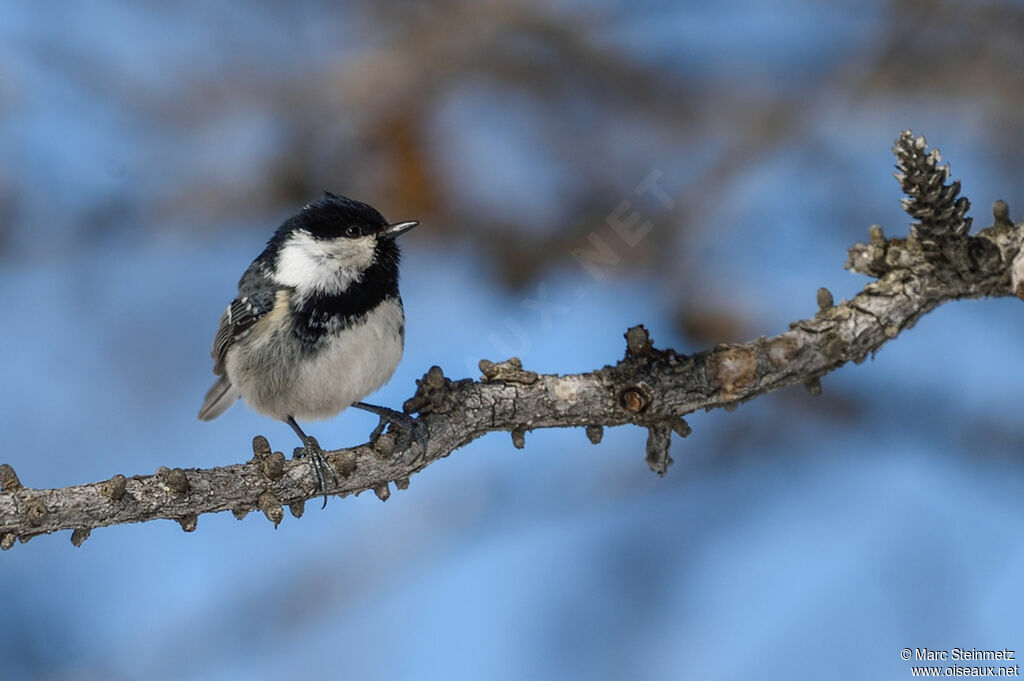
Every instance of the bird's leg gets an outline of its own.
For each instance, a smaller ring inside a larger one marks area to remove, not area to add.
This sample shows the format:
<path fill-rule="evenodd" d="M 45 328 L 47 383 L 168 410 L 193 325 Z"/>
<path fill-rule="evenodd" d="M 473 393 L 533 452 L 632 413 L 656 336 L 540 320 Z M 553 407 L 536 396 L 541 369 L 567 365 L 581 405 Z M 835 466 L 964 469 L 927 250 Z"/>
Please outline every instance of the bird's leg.
<path fill-rule="evenodd" d="M 419 444 L 424 452 L 426 451 L 426 435 L 416 419 L 409 415 L 386 407 L 360 402 L 355 402 L 351 406 L 377 415 L 381 419 L 369 437 L 373 442 L 383 431 L 385 426 L 389 424 L 393 427 L 398 426 L 405 434 L 396 444 L 400 450 L 404 450 L 414 441 Z"/>
<path fill-rule="evenodd" d="M 298 454 L 300 450 L 296 450 L 296 458 L 303 457 L 308 457 L 316 482 L 316 492 L 323 492 L 323 503 L 322 508 L 326 507 L 327 502 L 326 485 L 326 478 L 330 477 L 335 487 L 340 483 L 333 467 L 327 459 L 317 440 L 313 437 L 307 436 L 296 422 L 293 417 L 289 417 L 285 420 L 303 442 L 302 455 Z"/>

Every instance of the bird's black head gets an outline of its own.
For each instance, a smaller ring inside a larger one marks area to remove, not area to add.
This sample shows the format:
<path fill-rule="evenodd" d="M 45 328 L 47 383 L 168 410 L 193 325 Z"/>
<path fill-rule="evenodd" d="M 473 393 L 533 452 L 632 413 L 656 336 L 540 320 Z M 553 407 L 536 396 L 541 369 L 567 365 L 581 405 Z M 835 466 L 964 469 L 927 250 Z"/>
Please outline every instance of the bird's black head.
<path fill-rule="evenodd" d="M 325 191 L 323 196 L 304 207 L 294 219 L 301 224 L 301 229 L 307 231 L 315 238 L 321 240 L 329 240 L 341 237 L 353 239 L 383 232 L 389 226 L 383 216 L 372 206 L 346 197 L 336 195 Z"/>
<path fill-rule="evenodd" d="M 418 223 L 414 221 L 389 224 L 377 210 L 368 204 L 325 191 L 322 197 L 306 205 L 295 215 L 284 223 L 278 231 L 284 234 L 300 231 L 305 232 L 315 239 L 322 241 L 328 241 L 341 238 L 350 239 L 360 239 L 366 237 L 379 237 L 385 239 L 392 239 L 415 227 Z"/>
<path fill-rule="evenodd" d="M 274 276 L 279 283 L 301 290 L 316 290 L 328 292 L 344 291 L 351 283 L 361 280 L 369 269 L 384 269 L 390 276 L 392 272 L 396 282 L 399 252 L 394 238 L 416 226 L 417 222 L 388 223 L 378 211 L 369 205 L 349 198 L 325 192 L 322 197 L 308 204 L 283 224 L 271 240 L 265 253 L 273 262 Z"/>

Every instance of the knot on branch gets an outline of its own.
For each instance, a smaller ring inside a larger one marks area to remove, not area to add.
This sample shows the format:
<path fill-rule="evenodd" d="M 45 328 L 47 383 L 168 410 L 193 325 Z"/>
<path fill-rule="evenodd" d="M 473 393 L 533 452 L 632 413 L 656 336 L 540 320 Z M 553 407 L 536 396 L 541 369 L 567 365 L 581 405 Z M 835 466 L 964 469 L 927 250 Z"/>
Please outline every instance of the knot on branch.
<path fill-rule="evenodd" d="M 672 349 L 659 350 L 654 347 L 653 341 L 647 329 L 642 325 L 629 328 L 624 335 L 627 346 L 625 358 L 653 361 L 663 361 L 670 365 L 677 365 L 683 356 Z"/>
<path fill-rule="evenodd" d="M 824 287 L 818 289 L 816 298 L 819 316 L 824 314 L 831 310 L 835 306 L 834 297 L 830 290 Z"/>
<path fill-rule="evenodd" d="M 480 380 L 487 382 L 500 381 L 518 383 L 529 385 L 537 382 L 538 374 L 533 371 L 524 370 L 520 359 L 515 356 L 505 361 L 496 363 L 485 359 L 480 360 L 478 366 L 483 375 Z"/>
<path fill-rule="evenodd" d="M 456 405 L 451 389 L 457 384 L 445 376 L 442 369 L 435 364 L 426 373 L 423 378 L 416 381 L 417 389 L 413 397 L 406 401 L 403 405 L 404 413 L 435 414 L 445 414 L 450 412 Z"/>
<path fill-rule="evenodd" d="M 644 382 L 640 381 L 621 389 L 618 396 L 619 403 L 621 407 L 631 414 L 635 415 L 640 414 L 647 410 L 652 400 L 651 391 L 649 387 Z"/>
<path fill-rule="evenodd" d="M 22 485 L 18 477 L 13 468 L 8 464 L 2 464 L 0 467 L 0 492 L 12 492 L 21 489 Z"/>
<path fill-rule="evenodd" d="M 72 531 L 71 542 L 76 548 L 81 546 L 89 537 L 91 534 L 91 528 L 85 527 L 79 527 L 81 528 L 76 528 Z"/>
<path fill-rule="evenodd" d="M 629 328 L 624 335 L 627 345 L 627 356 L 638 357 L 648 355 L 654 350 L 653 343 L 649 333 L 643 325 L 640 325 Z"/>
<path fill-rule="evenodd" d="M 846 269 L 873 277 L 879 278 L 895 268 L 910 265 L 910 260 L 901 261 L 901 257 L 907 255 L 905 240 L 887 241 L 880 225 L 872 225 L 869 230 L 869 242 L 865 244 L 856 244 L 848 250 L 848 258 L 845 264 Z"/>
<path fill-rule="evenodd" d="M 671 428 L 665 423 L 655 423 L 648 428 L 648 436 L 646 446 L 646 461 L 650 469 L 662 477 L 667 473 L 668 466 L 672 464 L 673 460 L 669 455 Z"/>
<path fill-rule="evenodd" d="M 721 346 L 707 357 L 708 374 L 713 384 L 720 389 L 724 399 L 734 399 L 738 394 L 747 390 L 756 383 L 760 376 L 760 367 L 757 349 L 752 346 Z"/>
<path fill-rule="evenodd" d="M 122 474 L 117 474 L 101 484 L 99 490 L 102 495 L 114 502 L 121 501 L 125 495 L 127 487 L 127 478 Z"/>
<path fill-rule="evenodd" d="M 378 434 L 375 438 L 371 438 L 371 446 L 374 452 L 382 459 L 387 459 L 391 458 L 395 451 L 397 442 L 397 437 L 396 432 L 391 431 Z"/>
<path fill-rule="evenodd" d="M 42 499 L 35 497 L 31 497 L 24 501 L 24 512 L 30 526 L 37 526 L 41 524 L 48 515 L 49 511 Z"/>
<path fill-rule="evenodd" d="M 631 415 L 631 421 L 637 425 L 647 428 L 648 434 L 646 449 L 646 461 L 651 470 L 662 476 L 666 474 L 668 467 L 673 461 L 669 455 L 669 451 L 672 431 L 684 439 L 693 431 L 683 417 L 672 414 L 659 414 L 650 412 L 654 398 L 650 387 L 645 381 L 637 381 L 619 390 L 618 396 L 619 406 Z M 604 430 L 598 425 L 587 425 L 586 432 L 588 439 L 594 444 L 600 443 Z"/>
<path fill-rule="evenodd" d="M 670 417 L 653 423 L 648 426 L 648 436 L 646 444 L 646 461 L 650 469 L 661 477 L 666 475 L 668 467 L 674 462 L 669 454 L 671 439 L 671 433 L 674 432 L 683 439 L 693 432 L 688 423 L 682 417 Z"/>
<path fill-rule="evenodd" d="M 259 496 L 257 500 L 257 506 L 264 514 L 267 519 L 277 528 L 283 519 L 284 513 L 282 505 L 270 490 L 264 490 Z"/>
<path fill-rule="evenodd" d="M 642 324 L 629 328 L 624 335 L 627 347 L 624 360 L 609 371 L 616 386 L 616 402 L 621 409 L 628 414 L 631 423 L 647 429 L 646 461 L 651 470 L 661 476 L 665 475 L 669 466 L 673 461 L 669 455 L 671 436 L 673 432 L 684 438 L 692 432 L 689 424 L 681 417 L 674 413 L 675 409 L 666 401 L 656 399 L 657 392 L 653 387 L 665 367 L 678 367 L 684 363 L 692 364 L 695 360 L 670 349 L 660 350 L 656 348 L 648 330 Z M 586 426 L 587 437 L 594 445 L 602 441 L 603 430 L 597 423 Z"/>
<path fill-rule="evenodd" d="M 158 474 L 164 485 L 174 493 L 178 495 L 186 495 L 191 488 L 191 484 L 186 473 L 183 469 L 179 468 L 170 469 L 162 466 L 158 470 Z"/>
<path fill-rule="evenodd" d="M 273 481 L 281 479 L 284 475 L 285 459 L 283 452 L 273 452 L 267 439 L 263 435 L 258 435 L 253 438 L 252 447 L 254 456 L 252 460 L 258 467 L 260 471 L 268 480 Z"/>
<path fill-rule="evenodd" d="M 189 533 L 193 532 L 197 529 L 198 515 L 193 513 L 191 514 L 187 514 L 177 519 L 177 521 L 184 532 Z"/>

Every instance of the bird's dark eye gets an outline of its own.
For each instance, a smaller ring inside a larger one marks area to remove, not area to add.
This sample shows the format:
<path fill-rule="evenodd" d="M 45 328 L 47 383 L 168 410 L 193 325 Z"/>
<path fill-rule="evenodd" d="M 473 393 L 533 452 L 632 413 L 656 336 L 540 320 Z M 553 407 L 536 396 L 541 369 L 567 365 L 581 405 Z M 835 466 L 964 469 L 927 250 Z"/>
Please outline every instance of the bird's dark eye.
<path fill-rule="evenodd" d="M 344 232 L 345 236 L 350 238 L 354 238 L 358 237 L 362 235 L 362 231 L 360 227 L 356 225 L 349 225 Z"/>

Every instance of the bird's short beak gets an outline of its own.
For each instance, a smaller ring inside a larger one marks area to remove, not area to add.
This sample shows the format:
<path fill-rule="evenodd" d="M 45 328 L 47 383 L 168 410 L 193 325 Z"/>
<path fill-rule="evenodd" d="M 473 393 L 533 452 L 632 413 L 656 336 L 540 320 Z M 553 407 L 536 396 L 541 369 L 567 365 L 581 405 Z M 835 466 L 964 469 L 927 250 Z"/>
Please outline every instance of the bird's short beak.
<path fill-rule="evenodd" d="M 416 227 L 420 223 L 417 221 L 406 221 L 395 223 L 390 225 L 383 231 L 382 235 L 392 239 L 405 233 Z"/>

